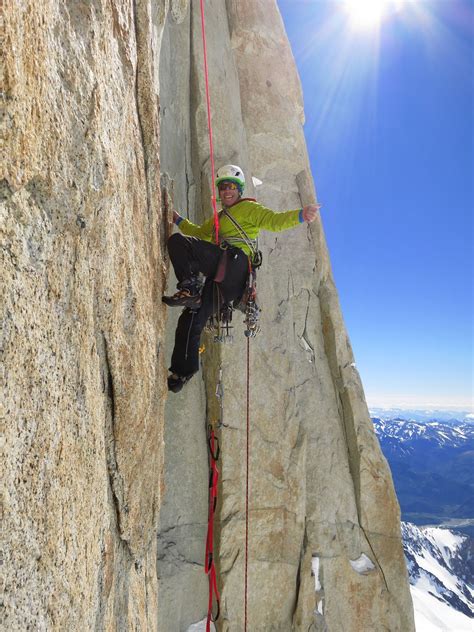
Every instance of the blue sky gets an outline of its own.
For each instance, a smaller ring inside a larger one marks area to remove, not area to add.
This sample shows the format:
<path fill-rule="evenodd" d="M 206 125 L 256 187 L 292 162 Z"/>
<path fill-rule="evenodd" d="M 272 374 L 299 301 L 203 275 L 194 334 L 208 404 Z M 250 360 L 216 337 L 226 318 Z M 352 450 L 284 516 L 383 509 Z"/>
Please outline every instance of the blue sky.
<path fill-rule="evenodd" d="M 409 0 L 385 3 L 386 11 L 378 25 L 361 26 L 348 11 L 345 0 L 278 0 L 302 82 L 306 115 L 305 133 L 331 260 L 345 321 L 370 406 L 472 406 L 473 376 L 473 116 L 474 2 L 467 0 Z"/>

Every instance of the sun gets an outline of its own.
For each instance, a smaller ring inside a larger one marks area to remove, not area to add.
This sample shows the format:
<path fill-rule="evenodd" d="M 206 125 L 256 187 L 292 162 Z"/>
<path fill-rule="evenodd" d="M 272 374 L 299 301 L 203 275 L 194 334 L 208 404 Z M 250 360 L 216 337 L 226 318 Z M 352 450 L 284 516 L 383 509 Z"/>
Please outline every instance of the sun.
<path fill-rule="evenodd" d="M 353 23 L 357 26 L 363 28 L 373 28 L 379 25 L 383 17 L 384 12 L 386 8 L 386 0 L 345 0 L 344 3 L 347 11 Z"/>

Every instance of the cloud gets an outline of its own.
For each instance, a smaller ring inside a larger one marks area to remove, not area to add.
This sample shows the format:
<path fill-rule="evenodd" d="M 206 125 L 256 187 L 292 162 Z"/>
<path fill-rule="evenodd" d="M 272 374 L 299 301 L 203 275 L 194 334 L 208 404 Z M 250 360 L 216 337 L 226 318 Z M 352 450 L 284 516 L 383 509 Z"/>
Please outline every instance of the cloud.
<path fill-rule="evenodd" d="M 419 395 L 366 393 L 366 397 L 369 408 L 391 408 L 412 409 L 414 408 L 428 410 L 438 409 L 458 411 L 473 411 L 469 416 L 474 416 L 474 403 L 472 399 L 466 398 L 442 396 L 427 396 Z"/>

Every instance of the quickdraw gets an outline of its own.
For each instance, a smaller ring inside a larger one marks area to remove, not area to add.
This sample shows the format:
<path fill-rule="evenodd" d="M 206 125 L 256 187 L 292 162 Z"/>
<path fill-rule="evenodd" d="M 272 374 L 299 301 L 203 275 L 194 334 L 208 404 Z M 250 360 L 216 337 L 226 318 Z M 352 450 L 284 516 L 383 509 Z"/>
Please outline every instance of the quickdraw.
<path fill-rule="evenodd" d="M 209 333 L 214 333 L 213 341 L 217 343 L 233 343 L 234 339 L 232 330 L 233 330 L 232 320 L 233 312 L 233 307 L 227 303 L 223 303 L 220 307 L 218 314 L 210 316 L 206 325 L 205 330 Z"/>
<path fill-rule="evenodd" d="M 253 267 L 249 265 L 249 274 L 247 284 L 247 293 L 245 305 L 245 316 L 244 323 L 246 326 L 244 333 L 247 338 L 254 337 L 259 333 L 260 327 L 258 323 L 260 316 L 260 309 L 256 301 L 257 297 L 256 290 L 256 271 Z"/>
<path fill-rule="evenodd" d="M 208 333 L 214 333 L 213 341 L 217 343 L 234 343 L 232 319 L 234 310 L 237 309 L 245 315 L 243 322 L 246 326 L 243 334 L 247 337 L 255 337 L 261 330 L 259 323 L 261 309 L 257 302 L 257 280 L 256 270 L 249 258 L 249 272 L 245 289 L 242 297 L 239 303 L 235 305 L 232 303 L 221 302 L 221 297 L 219 287 L 215 283 L 217 295 L 217 313 L 210 316 L 205 328 Z"/>
<path fill-rule="evenodd" d="M 220 367 L 219 372 L 219 378 L 216 387 L 215 395 L 219 402 L 220 414 L 220 418 L 218 424 L 218 428 L 225 425 L 224 422 L 224 410 L 223 405 L 224 391 L 222 379 L 222 367 Z"/>

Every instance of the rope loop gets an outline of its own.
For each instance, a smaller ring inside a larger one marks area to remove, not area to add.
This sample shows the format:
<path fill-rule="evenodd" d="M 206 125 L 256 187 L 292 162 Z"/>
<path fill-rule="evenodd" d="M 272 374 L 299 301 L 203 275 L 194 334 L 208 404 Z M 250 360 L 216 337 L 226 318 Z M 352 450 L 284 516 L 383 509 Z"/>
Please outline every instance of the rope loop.
<path fill-rule="evenodd" d="M 213 428 L 215 427 L 211 424 L 209 424 L 208 429 L 208 441 L 209 453 L 213 461 L 218 461 L 220 452 L 220 447 L 218 438 L 215 434 Z M 213 438 L 213 444 L 211 442 Z"/>
<path fill-rule="evenodd" d="M 210 622 L 217 620 L 220 610 L 220 598 L 217 585 L 217 580 L 213 549 L 214 543 L 214 515 L 216 511 L 217 503 L 219 472 L 217 465 L 220 450 L 219 446 L 219 442 L 215 432 L 213 424 L 208 424 L 208 437 L 209 459 L 210 464 L 209 485 L 208 526 L 206 541 L 205 562 L 205 571 L 209 578 L 209 591 L 208 610 L 206 626 L 206 632 L 210 632 Z M 217 615 L 213 617 L 213 599 L 214 595 L 217 606 Z"/>

